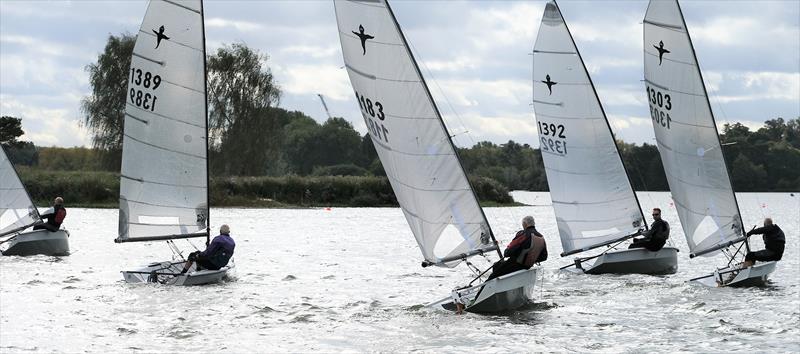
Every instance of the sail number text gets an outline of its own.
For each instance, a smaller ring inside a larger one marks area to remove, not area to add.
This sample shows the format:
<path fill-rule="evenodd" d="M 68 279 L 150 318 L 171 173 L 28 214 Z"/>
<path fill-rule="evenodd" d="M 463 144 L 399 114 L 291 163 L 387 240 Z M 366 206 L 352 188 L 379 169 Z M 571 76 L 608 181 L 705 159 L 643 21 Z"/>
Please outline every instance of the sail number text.
<path fill-rule="evenodd" d="M 355 91 L 356 97 L 365 120 L 366 125 L 372 136 L 387 143 L 389 142 L 388 135 L 388 130 L 383 123 L 386 117 L 383 111 L 383 104 L 377 100 L 373 100 Z"/>
<path fill-rule="evenodd" d="M 651 117 L 654 123 L 663 127 L 670 129 L 671 118 L 669 114 L 672 107 L 671 98 L 669 94 L 665 94 L 648 86 L 646 88 L 648 97 L 648 101 L 651 113 Z"/>
<path fill-rule="evenodd" d="M 553 153 L 560 155 L 567 155 L 567 147 L 565 131 L 565 127 L 561 124 L 557 125 L 556 124 L 539 121 L 538 125 L 541 147 L 540 145 L 541 151 Z"/>
<path fill-rule="evenodd" d="M 129 98 L 131 104 L 146 110 L 154 111 L 158 97 L 153 93 L 145 92 L 146 89 L 154 91 L 159 87 L 162 81 L 160 75 L 153 75 L 151 72 L 131 67 Z"/>

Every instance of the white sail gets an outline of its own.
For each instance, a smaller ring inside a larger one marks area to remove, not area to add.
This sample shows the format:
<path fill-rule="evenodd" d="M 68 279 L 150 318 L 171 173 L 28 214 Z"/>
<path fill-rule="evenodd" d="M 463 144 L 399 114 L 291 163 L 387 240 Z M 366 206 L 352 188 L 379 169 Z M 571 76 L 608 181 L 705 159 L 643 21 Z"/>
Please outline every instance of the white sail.
<path fill-rule="evenodd" d="M 2 147 L 0 147 L 0 236 L 2 236 L 25 229 L 40 220 L 40 216 L 36 208 L 19 178 L 16 171 L 6 153 Z"/>
<path fill-rule="evenodd" d="M 694 50 L 677 0 L 650 1 L 644 21 L 644 72 L 648 101 L 658 146 L 672 195 L 692 256 L 705 254 L 742 240 L 743 236 L 741 219 L 722 152 L 716 126 Z"/>
<path fill-rule="evenodd" d="M 129 241 L 205 235 L 208 215 L 207 184 L 207 134 L 204 33 L 201 1 L 153 1 L 149 5 L 136 40 L 128 76 L 128 87 L 125 116 L 120 190 L 119 241 Z"/>
<path fill-rule="evenodd" d="M 534 48 L 534 99 L 533 103 L 539 132 L 540 146 L 564 253 L 562 255 L 583 251 L 635 235 L 643 225 L 643 216 L 637 199 L 627 175 L 605 115 L 587 71 L 558 7 L 554 2 L 549 2 L 546 6 Z"/>
<path fill-rule="evenodd" d="M 439 113 L 389 6 L 385 1 L 338 1 L 334 2 L 342 50 L 349 77 L 370 135 L 397 198 L 426 261 L 437 265 L 454 266 L 462 254 L 472 254 L 496 249 L 487 220 L 470 185 Z"/>

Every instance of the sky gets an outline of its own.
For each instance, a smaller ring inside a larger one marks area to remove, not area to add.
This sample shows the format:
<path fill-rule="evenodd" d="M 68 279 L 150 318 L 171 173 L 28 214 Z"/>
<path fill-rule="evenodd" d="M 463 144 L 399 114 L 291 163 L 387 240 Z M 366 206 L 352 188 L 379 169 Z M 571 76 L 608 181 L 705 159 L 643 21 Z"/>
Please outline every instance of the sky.
<path fill-rule="evenodd" d="M 535 118 L 531 104 L 531 53 L 545 4 L 541 1 L 395 1 L 390 2 L 457 146 L 470 146 L 485 139 L 499 144 L 512 140 L 537 146 Z M 148 2 L 144 1 L 42 1 L 0 0 L 0 115 L 21 117 L 26 139 L 40 146 L 91 146 L 91 136 L 81 124 L 80 100 L 91 92 L 85 67 L 98 59 L 110 34 L 137 33 Z M 756 129 L 767 119 L 800 117 L 800 0 L 752 1 L 683 1 L 681 5 L 694 44 L 718 124 L 739 122 Z M 209 54 L 226 43 L 242 42 L 268 56 L 266 62 L 283 92 L 280 108 L 299 110 L 321 122 L 328 118 L 316 94 L 323 94 L 333 116 L 345 117 L 361 134 L 367 132 L 343 65 L 332 1 L 234 1 L 210 0 L 205 2 L 206 39 Z M 616 137 L 635 143 L 655 143 L 643 84 L 642 23 L 647 1 L 559 1 L 559 5 L 594 82 Z"/>

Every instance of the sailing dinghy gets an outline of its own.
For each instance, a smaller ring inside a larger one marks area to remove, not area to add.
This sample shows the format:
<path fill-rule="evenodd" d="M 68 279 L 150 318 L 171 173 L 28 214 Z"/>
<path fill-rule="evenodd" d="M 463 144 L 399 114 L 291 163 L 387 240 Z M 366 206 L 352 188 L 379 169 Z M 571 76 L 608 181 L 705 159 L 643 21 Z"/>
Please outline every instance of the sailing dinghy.
<path fill-rule="evenodd" d="M 0 147 L 0 238 L 4 238 L 0 243 L 8 246 L 2 251 L 3 255 L 14 256 L 42 255 L 57 256 L 64 256 L 69 255 L 68 230 L 60 229 L 54 232 L 47 230 L 25 230 L 35 225 L 43 222 L 38 211 L 21 181 L 12 163 L 2 147 Z"/>
<path fill-rule="evenodd" d="M 623 164 L 609 124 L 590 77 L 557 4 L 553 1 L 547 3 L 534 47 L 534 109 L 536 114 L 541 150 L 563 250 L 562 257 L 604 247 L 608 248 L 598 255 L 575 259 L 574 269 L 590 274 L 612 273 L 623 274 L 674 274 L 677 270 L 677 248 L 665 247 L 655 253 L 644 248 L 616 249 L 626 240 L 638 235 L 647 227 L 639 203 Z"/>
<path fill-rule="evenodd" d="M 714 255 L 721 252 L 728 258 L 728 264 L 708 275 L 691 280 L 710 286 L 744 286 L 763 285 L 776 266 L 776 262 L 760 263 L 750 268 L 740 269 L 738 264 L 750 248 L 721 147 L 715 121 L 696 56 L 678 0 L 650 1 L 644 21 L 644 72 L 647 96 L 657 143 L 674 202 L 690 251 L 690 257 Z"/>
<path fill-rule="evenodd" d="M 381 0 L 359 1 L 336 0 L 334 4 L 345 66 L 370 135 L 399 203 L 424 258 L 423 266 L 454 267 L 476 255 L 500 254 L 497 242 L 457 155 L 456 149 L 388 2 Z M 456 288 L 452 295 L 429 305 L 434 307 L 455 310 L 455 298 L 470 312 L 496 312 L 516 309 L 530 301 L 538 267 L 523 270 L 480 283 L 480 275 L 472 281 L 480 284 Z"/>
<path fill-rule="evenodd" d="M 178 285 L 195 285 L 220 282 L 226 275 L 231 265 L 218 270 L 196 270 L 196 264 L 185 274 L 181 274 L 185 261 L 174 240 L 204 237 L 207 245 L 210 236 L 207 146 L 208 142 L 204 24 L 202 1 L 167 1 L 152 0 L 149 4 L 136 41 L 130 67 L 124 126 L 122 162 L 120 178 L 119 235 L 114 242 L 135 242 L 166 241 L 175 254 L 173 261 L 154 262 L 140 269 L 121 272 L 128 283 L 157 282 Z"/>

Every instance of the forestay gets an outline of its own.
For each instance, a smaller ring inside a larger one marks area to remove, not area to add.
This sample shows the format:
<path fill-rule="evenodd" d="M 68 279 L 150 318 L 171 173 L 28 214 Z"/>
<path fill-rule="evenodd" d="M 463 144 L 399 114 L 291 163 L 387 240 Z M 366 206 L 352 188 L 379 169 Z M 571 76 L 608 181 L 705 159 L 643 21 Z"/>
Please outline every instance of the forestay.
<path fill-rule="evenodd" d="M 672 195 L 692 256 L 704 254 L 730 245 L 743 239 L 741 219 L 722 152 L 716 126 L 694 50 L 678 3 L 674 0 L 650 2 L 644 21 L 644 71 L 648 101 L 658 146 Z"/>
<path fill-rule="evenodd" d="M 0 146 L 0 237 L 9 234 L 25 229 L 40 220 L 39 213 L 20 180 L 11 162 L 3 148 Z"/>
<path fill-rule="evenodd" d="M 550 1 L 546 6 L 534 48 L 534 106 L 538 128 L 541 150 L 560 235 L 565 255 L 583 251 L 629 237 L 638 233 L 644 222 L 642 213 L 626 172 L 605 115 L 585 66 L 557 5 Z"/>
<path fill-rule="evenodd" d="M 129 73 L 124 128 L 122 163 L 120 187 L 119 242 L 199 236 L 206 235 L 208 213 L 206 91 L 204 33 L 201 1 L 154 1 L 149 5 L 136 40 Z"/>
<path fill-rule="evenodd" d="M 496 250 L 488 223 L 459 161 L 447 130 L 388 4 L 383 1 L 338 1 L 334 2 L 344 59 L 352 86 L 370 135 L 400 205 L 426 261 L 445 266 L 454 266 L 462 256 Z"/>

